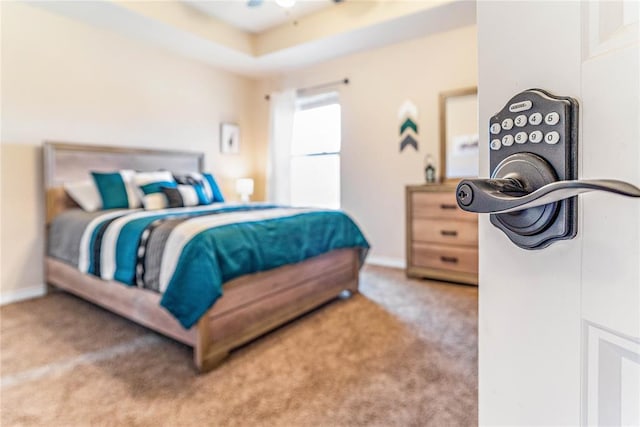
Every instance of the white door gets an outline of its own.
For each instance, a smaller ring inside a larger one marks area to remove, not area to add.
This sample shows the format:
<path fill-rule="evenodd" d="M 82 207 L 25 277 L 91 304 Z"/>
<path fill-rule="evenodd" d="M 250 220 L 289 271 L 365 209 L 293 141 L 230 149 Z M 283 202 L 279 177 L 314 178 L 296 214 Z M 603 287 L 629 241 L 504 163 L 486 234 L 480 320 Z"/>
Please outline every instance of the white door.
<path fill-rule="evenodd" d="M 501 231 L 491 225 L 487 214 L 480 215 L 479 421 L 484 425 L 640 425 L 640 200 L 600 193 L 590 193 L 579 197 L 578 237 L 555 243 L 546 249 L 530 251 L 516 248 Z M 480 122 L 482 127 L 515 94 L 528 88 L 540 88 L 562 96 L 572 96 L 580 101 L 579 177 L 620 179 L 640 187 L 640 83 L 639 4 L 638 0 L 594 2 L 478 2 L 479 84 Z M 486 131 L 481 137 L 481 176 L 488 176 L 489 139 Z"/>

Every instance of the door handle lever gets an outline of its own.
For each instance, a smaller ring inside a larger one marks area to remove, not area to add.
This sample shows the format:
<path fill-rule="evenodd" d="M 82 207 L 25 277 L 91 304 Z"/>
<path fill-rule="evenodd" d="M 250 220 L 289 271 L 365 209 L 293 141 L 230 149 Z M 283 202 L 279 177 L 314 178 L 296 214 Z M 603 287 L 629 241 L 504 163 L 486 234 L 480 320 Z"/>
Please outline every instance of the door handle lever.
<path fill-rule="evenodd" d="M 545 185 L 532 192 L 527 193 L 524 184 L 513 178 L 503 178 L 499 179 L 466 179 L 461 181 L 457 187 L 456 196 L 460 208 L 468 212 L 498 214 L 519 211 L 549 204 L 573 197 L 583 193 L 594 191 L 603 191 L 630 197 L 640 197 L 640 188 L 629 183 L 617 180 L 574 180 L 556 181 Z"/>

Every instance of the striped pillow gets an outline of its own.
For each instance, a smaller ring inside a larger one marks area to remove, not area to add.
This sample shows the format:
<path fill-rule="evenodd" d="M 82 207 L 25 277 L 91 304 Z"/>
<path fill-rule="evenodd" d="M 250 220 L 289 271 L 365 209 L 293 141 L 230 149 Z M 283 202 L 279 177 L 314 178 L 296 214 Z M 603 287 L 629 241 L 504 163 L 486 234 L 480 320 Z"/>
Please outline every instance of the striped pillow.
<path fill-rule="evenodd" d="M 146 210 L 153 210 L 166 208 L 168 205 L 168 201 L 161 188 L 175 188 L 177 185 L 171 173 L 167 171 L 159 171 L 157 172 L 145 172 L 137 173 L 135 177 L 135 182 L 140 191 L 143 205 Z"/>
<path fill-rule="evenodd" d="M 213 196 L 213 203 L 219 202 L 221 203 L 225 201 L 224 197 L 215 179 L 211 173 L 204 173 L 203 176 L 208 184 Z"/>
<path fill-rule="evenodd" d="M 126 208 L 137 208 L 141 206 L 141 201 L 136 190 L 134 181 L 136 173 L 132 170 L 120 170 L 122 171 L 103 173 L 105 172 L 91 172 L 93 179 L 100 194 L 103 209 Z"/>
<path fill-rule="evenodd" d="M 175 179 L 179 184 L 196 185 L 201 186 L 203 192 L 198 194 L 199 198 L 199 204 L 209 204 L 217 202 L 224 202 L 225 200 L 213 175 L 209 173 L 199 174 L 201 173 L 190 173 L 182 175 L 176 175 Z"/>
<path fill-rule="evenodd" d="M 202 186 L 198 184 L 191 185 L 183 184 L 178 184 L 177 186 L 173 187 L 162 186 L 161 189 L 167 200 L 167 207 L 171 208 L 184 207 L 188 207 L 200 205 L 201 196 L 204 191 Z"/>

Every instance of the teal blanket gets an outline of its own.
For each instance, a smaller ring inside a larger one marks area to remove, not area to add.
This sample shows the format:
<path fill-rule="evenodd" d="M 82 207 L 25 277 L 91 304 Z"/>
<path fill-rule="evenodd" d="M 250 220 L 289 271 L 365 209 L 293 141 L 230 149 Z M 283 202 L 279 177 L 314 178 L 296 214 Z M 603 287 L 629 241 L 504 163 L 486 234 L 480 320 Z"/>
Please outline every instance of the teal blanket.
<path fill-rule="evenodd" d="M 297 263 L 336 249 L 358 247 L 362 263 L 369 248 L 367 240 L 349 216 L 340 211 L 299 209 L 260 204 L 231 206 L 222 205 L 197 209 L 170 209 L 160 212 L 139 212 L 113 217 L 94 223 L 84 251 L 89 272 L 105 279 L 114 279 L 128 285 L 147 287 L 145 282 L 160 283 L 154 287 L 162 293 L 161 305 L 171 312 L 185 328 L 190 328 L 223 294 L 224 283 L 243 275 L 272 269 L 288 264 Z"/>

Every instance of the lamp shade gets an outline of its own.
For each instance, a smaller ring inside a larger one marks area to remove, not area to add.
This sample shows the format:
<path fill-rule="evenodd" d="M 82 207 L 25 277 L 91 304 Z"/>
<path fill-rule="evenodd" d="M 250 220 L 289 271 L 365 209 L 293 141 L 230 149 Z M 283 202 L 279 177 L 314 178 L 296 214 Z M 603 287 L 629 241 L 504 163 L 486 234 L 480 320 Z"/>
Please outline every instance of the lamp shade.
<path fill-rule="evenodd" d="M 250 178 L 242 178 L 236 180 L 236 191 L 241 197 L 242 201 L 249 201 L 249 196 L 253 194 L 254 190 L 254 180 Z"/>
<path fill-rule="evenodd" d="M 275 0 L 276 4 L 281 7 L 287 9 L 291 8 L 295 5 L 296 1 L 297 0 Z"/>

